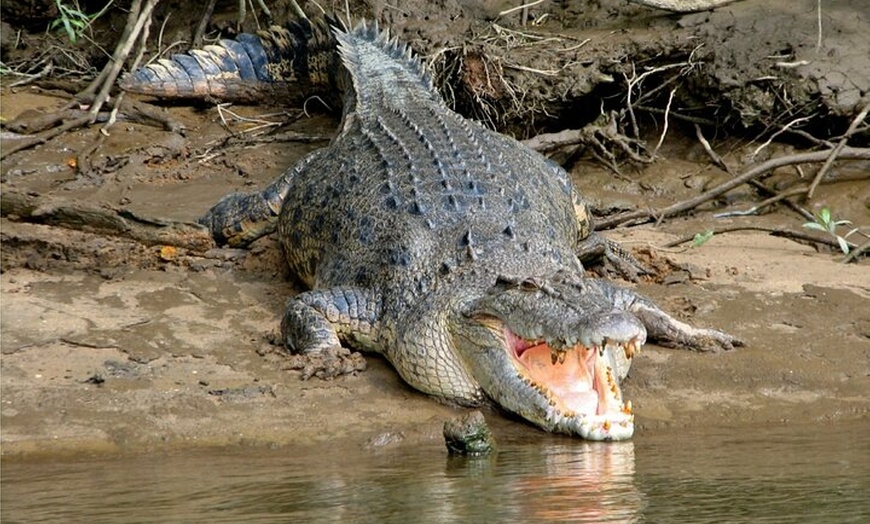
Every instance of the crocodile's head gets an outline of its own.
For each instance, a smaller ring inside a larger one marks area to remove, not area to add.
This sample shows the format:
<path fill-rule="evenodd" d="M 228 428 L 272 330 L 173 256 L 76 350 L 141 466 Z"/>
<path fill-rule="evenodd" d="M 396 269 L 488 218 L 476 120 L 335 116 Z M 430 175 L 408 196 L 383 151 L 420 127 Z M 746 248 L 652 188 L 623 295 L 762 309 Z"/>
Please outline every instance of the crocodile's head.
<path fill-rule="evenodd" d="M 597 285 L 586 285 L 579 279 L 541 281 L 528 279 L 498 283 L 491 292 L 466 304 L 453 334 L 455 347 L 466 366 L 488 397 L 502 407 L 549 431 L 571 434 L 592 440 L 624 440 L 633 435 L 633 418 L 630 402 L 623 401 L 619 382 L 627 374 L 633 354 L 645 343 L 646 330 L 638 319 L 629 313 L 615 309 L 611 298 Z"/>

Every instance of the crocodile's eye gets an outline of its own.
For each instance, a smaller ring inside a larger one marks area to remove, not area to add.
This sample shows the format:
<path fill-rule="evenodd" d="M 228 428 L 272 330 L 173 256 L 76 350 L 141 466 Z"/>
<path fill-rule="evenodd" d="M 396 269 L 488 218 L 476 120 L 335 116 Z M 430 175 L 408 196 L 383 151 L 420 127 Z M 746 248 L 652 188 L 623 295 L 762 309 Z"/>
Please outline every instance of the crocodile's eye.
<path fill-rule="evenodd" d="M 526 279 L 519 283 L 520 289 L 524 291 L 536 291 L 541 288 L 538 283 L 533 279 Z"/>

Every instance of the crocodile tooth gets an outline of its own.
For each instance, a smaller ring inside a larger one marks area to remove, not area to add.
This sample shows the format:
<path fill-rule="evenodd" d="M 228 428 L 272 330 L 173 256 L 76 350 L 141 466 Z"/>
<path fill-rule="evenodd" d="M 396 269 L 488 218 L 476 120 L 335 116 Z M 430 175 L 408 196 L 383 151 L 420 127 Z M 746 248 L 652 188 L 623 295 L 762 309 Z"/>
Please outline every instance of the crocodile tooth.
<path fill-rule="evenodd" d="M 629 359 L 633 358 L 634 355 L 640 352 L 640 346 L 638 345 L 636 340 L 631 340 L 623 346 L 623 348 L 626 358 Z"/>

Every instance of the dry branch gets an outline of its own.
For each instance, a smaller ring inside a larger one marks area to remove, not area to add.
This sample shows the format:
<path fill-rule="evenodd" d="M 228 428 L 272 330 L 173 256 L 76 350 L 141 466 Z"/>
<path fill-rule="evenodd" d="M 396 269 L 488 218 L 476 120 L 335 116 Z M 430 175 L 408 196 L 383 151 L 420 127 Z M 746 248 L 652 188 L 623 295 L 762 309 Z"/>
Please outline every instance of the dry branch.
<path fill-rule="evenodd" d="M 798 241 L 825 245 L 839 250 L 839 245 L 835 240 L 800 231 L 778 228 L 759 226 L 727 226 L 729 227 L 716 228 L 708 231 L 714 235 L 718 235 L 731 232 L 748 231 L 760 231 L 770 233 L 771 235 L 790 239 Z M 669 248 L 675 247 L 694 240 L 696 234 L 689 234 L 667 243 L 662 247 Z M 850 247 L 856 247 L 854 244 L 850 243 Z"/>
<path fill-rule="evenodd" d="M 631 2 L 649 7 L 675 12 L 688 13 L 709 10 L 724 6 L 740 0 L 628 0 Z"/>
<path fill-rule="evenodd" d="M 798 191 L 792 191 L 782 194 L 778 194 L 757 180 L 749 180 L 749 184 L 764 195 L 769 195 L 769 198 L 746 211 L 740 211 L 729 213 L 723 213 L 715 215 L 716 218 L 733 215 L 743 215 L 756 213 L 761 209 L 777 202 L 782 201 L 793 210 L 807 220 L 813 220 L 814 216 L 810 212 L 787 199 L 807 192 L 805 187 Z M 702 145 L 704 149 L 715 165 L 733 177 L 737 175 L 728 165 L 713 149 L 702 133 L 700 126 L 696 124 L 695 129 L 697 138 Z"/>
<path fill-rule="evenodd" d="M 5 191 L 0 202 L 0 216 L 16 220 L 43 224 L 131 239 L 148 246 L 174 246 L 197 252 L 204 252 L 216 246 L 208 230 L 199 224 L 139 216 L 128 210 L 97 206 L 89 203 L 21 193 L 13 191 Z"/>
<path fill-rule="evenodd" d="M 141 4 L 141 0 L 135 0 L 128 23 L 135 13 L 136 19 L 126 38 L 122 38 L 111 60 L 104 70 L 105 76 L 96 99 L 91 109 L 92 123 L 95 121 L 97 113 L 108 98 L 110 90 L 113 86 L 128 56 L 144 27 L 151 17 L 152 12 L 159 0 L 146 0 L 145 4 L 140 11 L 133 10 Z"/>
<path fill-rule="evenodd" d="M 600 229 L 607 229 L 631 221 L 645 222 L 655 219 L 661 219 L 690 210 L 723 194 L 737 187 L 780 167 L 797 164 L 824 162 L 830 155 L 831 151 L 816 151 L 818 152 L 803 153 L 775 158 L 754 166 L 734 179 L 727 181 L 700 195 L 658 210 L 639 210 L 622 214 L 597 222 L 596 227 Z M 847 160 L 870 160 L 870 148 L 863 148 L 843 147 L 837 158 Z"/>

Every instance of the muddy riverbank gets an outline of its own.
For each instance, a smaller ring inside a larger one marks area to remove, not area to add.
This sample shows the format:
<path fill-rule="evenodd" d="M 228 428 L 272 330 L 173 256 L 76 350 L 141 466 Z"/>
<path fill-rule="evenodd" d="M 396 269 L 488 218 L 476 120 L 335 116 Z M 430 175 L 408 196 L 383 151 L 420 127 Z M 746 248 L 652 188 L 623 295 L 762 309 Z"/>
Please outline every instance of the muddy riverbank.
<path fill-rule="evenodd" d="M 192 446 L 315 444 L 345 439 L 362 447 L 424 442 L 439 446 L 442 421 L 459 412 L 407 388 L 385 362 L 369 357 L 367 371 L 332 381 L 301 380 L 267 339 L 277 329 L 285 298 L 297 291 L 285 276 L 274 240 L 262 240 L 250 251 L 215 250 L 207 257 L 167 253 L 158 246 L 144 247 L 125 239 L 2 219 L 4 270 L 2 274 L 2 445 L 4 455 L 148 450 Z M 641 283 L 639 289 L 694 323 L 721 327 L 747 340 L 747 347 L 713 356 L 647 346 L 638 358 L 624 389 L 634 404 L 640 432 L 696 426 L 746 426 L 812 422 L 826 424 L 867 417 L 869 407 L 870 267 L 865 263 L 842 265 L 836 255 L 761 233 L 733 233 L 712 238 L 705 246 L 683 252 L 652 249 L 679 267 L 669 285 Z M 264 184 L 311 146 L 256 147 L 202 162 L 189 161 L 196 168 L 178 172 L 172 162 L 125 167 L 98 184 L 81 183 L 66 162 L 69 147 L 59 142 L 32 154 L 25 164 L 32 172 L 6 170 L 6 187 L 113 205 L 123 202 L 137 213 L 189 221 L 229 190 Z M 717 176 L 708 165 L 676 159 L 688 156 L 684 144 L 665 154 L 676 158 L 635 174 L 636 182 L 614 182 L 611 173 L 590 163 L 575 169 L 577 185 L 598 199 L 608 200 L 618 191 L 620 204 L 678 200 L 693 192 L 677 175 Z M 644 226 L 609 233 L 633 249 L 660 246 L 678 235 L 721 224 L 705 212 L 658 227 Z M 870 222 L 865 206 L 870 193 L 865 182 L 825 185 L 818 202 L 854 212 L 856 222 Z M 172 108 L 203 141 L 222 132 L 216 110 L 200 113 Z M 115 131 L 106 146 L 105 158 L 112 157 L 112 148 L 138 148 L 144 131 Z M 760 217 L 733 218 L 724 222 L 795 226 L 799 220 L 782 212 Z M 491 411 L 487 416 L 505 431 L 539 431 Z M 299 133 L 327 133 L 331 122 L 303 120 L 296 124 Z M 647 187 L 642 193 L 632 190 L 639 182 Z"/>

